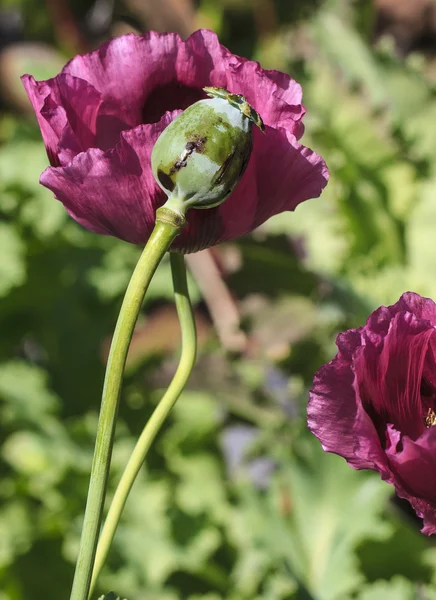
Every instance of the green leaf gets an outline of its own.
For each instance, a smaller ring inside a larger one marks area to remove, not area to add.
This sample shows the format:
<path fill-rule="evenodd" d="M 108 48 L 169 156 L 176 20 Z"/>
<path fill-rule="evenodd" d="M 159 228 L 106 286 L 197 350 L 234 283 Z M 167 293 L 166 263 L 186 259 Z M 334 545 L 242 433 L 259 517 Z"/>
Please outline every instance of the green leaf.
<path fill-rule="evenodd" d="M 317 600 L 335 600 L 358 590 L 363 580 L 355 553 L 356 546 L 364 539 L 387 539 L 393 528 L 381 518 L 392 489 L 372 473 L 357 472 L 350 468 L 342 458 L 324 453 L 315 439 L 303 440 L 299 439 L 300 452 L 304 452 L 304 458 L 290 458 L 283 474 L 276 477 L 274 485 L 263 498 L 248 485 L 239 487 L 241 509 L 236 509 L 234 517 L 230 523 L 230 534 L 236 545 L 244 549 L 234 571 L 239 579 L 246 572 L 245 586 L 251 583 L 249 577 L 250 569 L 246 562 L 250 555 L 255 578 L 259 577 L 274 564 L 286 564 L 291 575 Z"/>
<path fill-rule="evenodd" d="M 313 24 L 311 31 L 321 48 L 322 52 L 326 54 L 332 64 L 338 66 L 352 83 L 358 82 L 363 83 L 372 100 L 375 105 L 381 105 L 389 100 L 384 78 L 370 49 L 365 43 L 357 31 L 353 29 L 352 25 L 347 23 L 342 14 L 335 14 L 329 10 L 319 12 Z"/>
<path fill-rule="evenodd" d="M 11 289 L 24 283 L 26 279 L 25 246 L 13 226 L 5 223 L 0 223 L 0 297 L 5 296 L 9 293 Z"/>
<path fill-rule="evenodd" d="M 29 199 L 23 207 L 21 213 L 21 222 L 32 229 L 38 238 L 43 239 L 50 237 L 59 232 L 69 217 L 63 205 L 57 200 L 53 196 L 47 189 L 43 188 L 35 197 Z"/>
<path fill-rule="evenodd" d="M 220 468 L 216 459 L 211 455 L 205 453 L 182 457 L 173 456 L 170 465 L 172 469 L 179 474 L 182 479 L 177 489 L 177 502 L 184 512 L 195 515 L 202 514 L 208 514 L 217 522 L 221 521 L 224 517 L 226 509 L 225 491 L 222 486 Z M 208 485 L 202 485 L 203 481 L 207 481 Z"/>
<path fill-rule="evenodd" d="M 0 149 L 0 190 L 8 196 L 15 198 L 16 202 L 15 206 L 19 209 L 18 221 L 30 229 L 41 239 L 52 236 L 61 229 L 68 217 L 63 205 L 53 197 L 53 194 L 39 183 L 40 174 L 48 167 L 48 159 L 42 142 L 31 142 L 27 140 L 13 142 Z M 27 166 L 23 170 L 23 163 Z"/>
<path fill-rule="evenodd" d="M 39 177 L 42 172 L 48 165 L 48 160 L 42 140 L 37 142 L 26 139 L 25 140 L 13 141 L 0 149 L 0 185 L 5 188 L 10 188 L 26 190 L 30 193 L 35 195 L 44 194 L 53 195 L 48 190 L 39 184 Z M 22 168 L 24 160 L 26 163 L 26 168 Z"/>
<path fill-rule="evenodd" d="M 223 600 L 222 597 L 214 593 L 207 593 L 209 594 L 201 595 L 191 595 L 188 600 Z"/>
<path fill-rule="evenodd" d="M 48 415 L 52 414 L 58 408 L 58 399 L 47 387 L 47 374 L 43 369 L 25 362 L 18 360 L 0 364 L 0 398 L 4 402 L 0 412 L 4 422 L 25 421 L 39 423 Z"/>
<path fill-rule="evenodd" d="M 32 541 L 32 521 L 29 512 L 22 501 L 17 499 L 7 504 L 3 504 L 0 516 L 0 570 L 11 564 L 16 556 L 24 553 L 29 549 Z"/>
<path fill-rule="evenodd" d="M 378 478 L 376 474 L 353 471 L 341 457 L 323 452 L 315 439 L 310 441 L 306 458 L 292 460 L 288 472 L 290 500 L 292 506 L 289 549 L 288 554 L 299 567 L 297 571 L 306 582 L 308 588 L 319 600 L 333 600 L 356 589 L 362 580 L 354 553 L 356 547 L 363 539 L 386 539 L 393 529 L 380 516 L 393 489 Z M 278 536 L 278 522 L 274 530 Z"/>
<path fill-rule="evenodd" d="M 164 480 L 158 482 L 146 481 L 142 480 L 136 481 L 125 510 L 125 522 L 118 528 L 115 545 L 122 554 L 126 563 L 130 565 L 130 570 L 135 570 L 140 574 L 145 575 L 148 582 L 153 586 L 161 585 L 172 572 L 177 569 L 179 563 L 178 552 L 171 535 L 171 525 L 168 518 L 171 494 L 168 483 Z M 117 580 L 116 576 L 111 582 L 111 587 L 116 585 Z"/>
<path fill-rule="evenodd" d="M 164 446 L 165 452 L 168 457 L 178 455 L 177 451 L 186 447 L 193 448 L 201 447 L 203 443 L 215 433 L 222 420 L 222 415 L 220 410 L 213 398 L 205 392 L 199 392 L 191 390 L 185 390 L 180 399 L 176 404 L 172 411 L 173 424 L 170 435 L 164 437 Z"/>
<path fill-rule="evenodd" d="M 21 430 L 13 433 L 5 441 L 2 448 L 2 457 L 26 483 L 29 494 L 42 499 L 43 503 L 53 508 L 57 505 L 62 504 L 62 496 L 55 487 L 63 478 L 68 468 L 80 466 L 81 458 L 80 453 L 67 437 L 63 429 L 56 427 L 50 434 Z M 56 447 L 56 453 L 53 453 L 53 447 Z M 89 467 L 88 460 L 85 465 Z"/>
<path fill-rule="evenodd" d="M 382 581 L 376 582 L 370 585 L 366 585 L 358 596 L 358 600 L 416 600 L 417 596 L 417 589 L 412 583 L 403 577 L 398 576 L 389 581 Z"/>
<path fill-rule="evenodd" d="M 92 268 L 89 272 L 88 278 L 90 283 L 97 289 L 100 297 L 103 301 L 111 300 L 120 296 L 125 292 L 126 288 L 139 257 L 141 251 L 135 246 L 115 239 L 104 256 L 101 264 Z"/>

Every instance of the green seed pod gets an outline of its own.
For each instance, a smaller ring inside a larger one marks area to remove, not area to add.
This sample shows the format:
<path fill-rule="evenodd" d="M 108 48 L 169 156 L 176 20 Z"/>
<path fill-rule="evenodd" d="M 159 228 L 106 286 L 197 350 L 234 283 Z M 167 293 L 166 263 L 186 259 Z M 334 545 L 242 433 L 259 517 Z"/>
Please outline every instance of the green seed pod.
<path fill-rule="evenodd" d="M 250 158 L 252 147 L 252 122 L 264 130 L 263 122 L 257 112 L 251 107 L 243 96 L 232 94 L 222 88 L 203 88 L 213 98 L 199 101 L 189 107 L 172 122 L 161 134 L 154 146 L 151 159 L 154 178 L 169 197 L 166 206 L 184 214 L 190 208 L 210 208 L 219 205 L 228 197 L 242 177 Z"/>

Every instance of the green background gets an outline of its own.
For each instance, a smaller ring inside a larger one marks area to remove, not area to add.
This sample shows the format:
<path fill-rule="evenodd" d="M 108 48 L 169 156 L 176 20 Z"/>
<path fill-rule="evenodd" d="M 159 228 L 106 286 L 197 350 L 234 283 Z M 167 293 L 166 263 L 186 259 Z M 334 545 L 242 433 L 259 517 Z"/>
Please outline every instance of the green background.
<path fill-rule="evenodd" d="M 121 297 L 140 250 L 125 243 L 89 233 L 70 220 L 61 206 L 37 180 L 48 163 L 40 134 L 17 77 L 26 71 L 41 79 L 54 75 L 71 55 L 94 48 L 106 38 L 135 28 L 179 31 L 184 36 L 199 27 L 213 28 L 232 51 L 261 61 L 264 67 L 287 71 L 303 85 L 306 110 L 304 143 L 325 157 L 332 179 L 322 196 L 268 222 L 250 236 L 193 258 L 191 284 L 200 334 L 200 356 L 189 385 L 156 442 L 134 488 L 100 582 L 100 594 L 111 590 L 130 600 L 430 600 L 436 598 L 436 556 L 433 539 L 421 535 L 419 521 L 377 474 L 352 471 L 340 457 L 324 454 L 305 426 L 305 407 L 314 371 L 335 354 L 335 333 L 362 324 L 374 307 L 395 302 L 403 291 L 412 290 L 436 298 L 436 40 L 431 17 L 435 2 L 413 2 L 416 10 L 381 13 L 379 5 L 400 6 L 405 2 L 334 0 L 217 0 L 99 1 L 2 0 L 0 20 L 0 600 L 56 600 L 68 598 L 84 508 L 105 360 Z M 164 262 L 151 286 L 132 346 L 121 403 L 109 493 L 113 490 L 142 426 L 165 389 L 177 365 L 179 333 L 172 302 L 169 266 Z M 203 300 L 201 290 L 226 283 L 213 299 Z M 219 310 L 217 325 L 211 317 Z"/>

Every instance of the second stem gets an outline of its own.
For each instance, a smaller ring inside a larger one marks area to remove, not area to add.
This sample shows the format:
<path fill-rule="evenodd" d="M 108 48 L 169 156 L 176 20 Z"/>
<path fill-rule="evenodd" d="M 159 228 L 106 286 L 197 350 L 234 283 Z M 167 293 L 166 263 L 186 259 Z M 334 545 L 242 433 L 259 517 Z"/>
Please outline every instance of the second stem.
<path fill-rule="evenodd" d="M 78 556 L 75 571 L 70 600 L 86 600 L 88 597 L 104 503 L 107 482 L 111 458 L 119 398 L 126 358 L 133 332 L 146 290 L 158 265 L 185 223 L 184 218 L 165 208 L 160 208 L 156 214 L 156 225 L 138 262 L 128 286 L 122 305 L 113 337 L 107 364 L 92 467 Z"/>
<path fill-rule="evenodd" d="M 146 424 L 136 445 L 121 478 L 113 498 L 98 544 L 91 584 L 91 594 L 93 590 L 100 571 L 105 561 L 129 493 L 143 463 L 150 447 L 164 421 L 183 390 L 190 375 L 196 359 L 197 341 L 194 315 L 192 310 L 187 283 L 184 256 L 179 254 L 171 253 L 170 257 L 176 306 L 180 322 L 182 337 L 182 345 L 181 358 L 175 375 L 166 392 Z"/>

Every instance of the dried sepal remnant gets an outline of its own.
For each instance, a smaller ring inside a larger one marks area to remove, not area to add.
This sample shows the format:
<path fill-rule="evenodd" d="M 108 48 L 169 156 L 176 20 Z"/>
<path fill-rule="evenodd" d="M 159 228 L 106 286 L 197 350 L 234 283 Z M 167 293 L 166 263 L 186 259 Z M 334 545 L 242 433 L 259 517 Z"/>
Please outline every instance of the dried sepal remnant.
<path fill-rule="evenodd" d="M 231 94 L 243 96 L 252 108 L 251 118 L 261 113 L 265 128 L 265 135 L 254 127 L 252 154 L 240 182 L 224 203 L 209 211 L 190 210 L 188 225 L 172 245 L 173 250 L 192 252 L 247 234 L 277 213 L 293 209 L 307 198 L 318 197 L 328 180 L 328 171 L 321 157 L 297 142 L 304 132 L 302 97 L 300 85 L 284 73 L 262 69 L 258 63 L 235 55 L 219 43 L 217 35 L 201 29 L 184 41 L 176 34 L 148 33 L 142 36 L 130 34 L 111 40 L 92 53 L 74 57 L 54 79 L 38 82 L 30 76 L 24 76 L 23 81 L 35 111 L 51 165 L 41 176 L 41 181 L 65 206 L 71 216 L 85 227 L 97 233 L 115 236 L 143 246 L 152 231 L 156 210 L 166 202 L 166 195 L 159 185 L 170 188 L 169 175 L 163 171 L 157 174 L 158 184 L 151 170 L 151 153 L 156 140 L 169 123 L 183 110 L 206 97 L 203 87 L 225 88 Z M 201 156 L 197 145 L 194 154 Z"/>
<path fill-rule="evenodd" d="M 378 470 L 383 479 L 394 485 L 398 495 L 408 500 L 424 522 L 423 533 L 436 534 L 436 395 L 436 304 L 431 300 L 410 292 L 404 294 L 395 305 L 377 309 L 362 327 L 341 333 L 337 339 L 338 353 L 332 361 L 322 367 L 315 376 L 308 406 L 308 424 L 310 429 L 320 440 L 325 450 L 342 455 L 353 468 Z"/>
<path fill-rule="evenodd" d="M 436 413 L 432 408 L 428 408 L 428 411 L 424 418 L 424 422 L 426 427 L 429 428 L 435 425 L 436 425 Z"/>
<path fill-rule="evenodd" d="M 251 106 L 243 95 L 239 94 L 231 93 L 227 90 L 223 88 L 205 87 L 204 90 L 210 97 L 216 97 L 227 100 L 229 104 L 238 110 L 258 127 L 261 131 L 265 131 L 265 127 L 262 119 L 258 112 Z"/>

